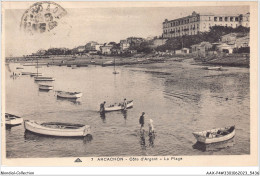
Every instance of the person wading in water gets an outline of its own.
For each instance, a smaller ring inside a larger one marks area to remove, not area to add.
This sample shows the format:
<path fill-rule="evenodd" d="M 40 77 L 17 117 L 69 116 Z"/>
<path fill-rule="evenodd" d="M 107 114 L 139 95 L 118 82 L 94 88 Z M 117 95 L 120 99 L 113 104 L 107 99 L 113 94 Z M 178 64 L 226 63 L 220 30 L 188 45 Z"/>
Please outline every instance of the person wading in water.
<path fill-rule="evenodd" d="M 105 105 L 106 101 L 104 101 L 104 102 L 100 104 L 100 113 L 104 113 L 105 111 Z"/>
<path fill-rule="evenodd" d="M 125 97 L 122 107 L 123 105 L 123 110 L 126 110 L 127 108 L 127 104 L 126 99 Z"/>
<path fill-rule="evenodd" d="M 143 130 L 144 124 L 144 122 L 145 112 L 142 112 L 142 114 L 139 119 L 139 123 L 141 126 L 140 131 L 144 133 L 144 128 Z"/>

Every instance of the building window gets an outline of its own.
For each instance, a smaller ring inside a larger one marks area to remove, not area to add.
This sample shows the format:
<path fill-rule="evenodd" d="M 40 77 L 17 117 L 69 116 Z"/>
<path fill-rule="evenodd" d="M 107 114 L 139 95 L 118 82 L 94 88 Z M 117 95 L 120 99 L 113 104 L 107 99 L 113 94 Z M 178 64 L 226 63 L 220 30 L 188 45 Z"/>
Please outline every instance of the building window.
<path fill-rule="evenodd" d="M 209 21 L 211 21 L 211 18 L 209 16 Z"/>
<path fill-rule="evenodd" d="M 217 21 L 217 17 L 214 17 L 214 21 Z"/>
<path fill-rule="evenodd" d="M 223 18 L 221 17 L 219 17 L 219 21 L 223 21 Z"/>
<path fill-rule="evenodd" d="M 232 28 L 232 23 L 231 26 Z"/>
<path fill-rule="evenodd" d="M 225 21 L 228 21 L 228 17 L 225 17 Z"/>
<path fill-rule="evenodd" d="M 236 24 L 236 27 L 238 27 L 238 24 Z"/>
<path fill-rule="evenodd" d="M 233 17 L 230 17 L 230 21 L 233 21 Z"/>
<path fill-rule="evenodd" d="M 187 23 L 189 23 L 189 19 L 187 19 Z"/>
<path fill-rule="evenodd" d="M 227 24 L 224 25 L 227 27 Z"/>
<path fill-rule="evenodd" d="M 199 29 L 199 24 L 197 24 L 197 28 Z"/>
<path fill-rule="evenodd" d="M 238 21 L 238 17 L 235 17 L 235 21 Z"/>

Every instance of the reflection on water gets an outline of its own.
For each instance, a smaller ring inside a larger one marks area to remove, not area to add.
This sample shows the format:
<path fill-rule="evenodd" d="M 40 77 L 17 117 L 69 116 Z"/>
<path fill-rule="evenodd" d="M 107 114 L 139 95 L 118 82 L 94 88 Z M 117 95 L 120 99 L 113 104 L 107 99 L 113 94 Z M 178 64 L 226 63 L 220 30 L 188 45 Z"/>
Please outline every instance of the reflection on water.
<path fill-rule="evenodd" d="M 44 92 L 42 93 L 46 92 L 46 93 L 50 91 L 50 90 L 39 89 L 39 92 Z"/>
<path fill-rule="evenodd" d="M 77 105 L 81 105 L 80 98 L 75 99 L 69 98 L 57 97 L 57 100 L 60 101 L 65 101 L 66 102 L 67 101 L 72 103 L 73 104 Z"/>
<path fill-rule="evenodd" d="M 106 123 L 106 117 L 105 112 L 100 112 L 100 118 L 102 119 L 103 123 Z"/>
<path fill-rule="evenodd" d="M 24 135 L 23 125 L 6 130 L 6 146 L 8 157 L 23 157 L 27 158 L 48 157 L 89 156 L 138 156 L 148 154 L 152 156 L 165 155 L 198 155 L 209 154 L 191 147 L 196 140 L 193 136 L 192 132 L 233 125 L 237 126 L 236 137 L 236 145 L 217 150 L 218 155 L 250 154 L 250 107 L 249 70 L 244 68 L 229 68 L 225 72 L 220 72 L 198 69 L 198 66 L 175 62 L 170 64 L 172 74 L 160 73 L 161 69 L 152 69 L 153 64 L 143 66 L 147 68 L 125 67 L 118 67 L 119 74 L 113 75 L 113 67 L 92 66 L 75 69 L 54 66 L 38 68 L 40 72 L 47 76 L 55 77 L 55 81 L 51 83 L 55 90 L 40 93 L 38 83 L 33 78 L 23 75 L 14 80 L 9 77 L 12 73 L 6 68 L 5 90 L 6 90 L 5 111 L 22 117 L 26 120 L 31 120 L 49 122 L 77 123 L 90 125 L 94 140 L 86 139 L 84 145 L 84 139 L 43 137 L 36 135 Z M 121 102 L 124 98 L 134 101 L 134 107 L 125 111 L 119 111 L 103 114 L 98 113 L 100 102 Z M 58 98 L 54 92 L 58 90 L 72 92 L 77 91 L 82 92 L 84 96 L 77 100 Z M 142 137 L 139 133 L 140 129 L 139 118 L 141 112 L 146 112 L 144 128 L 146 132 Z M 157 137 L 148 135 L 148 125 L 149 119 L 153 119 Z M 35 72 L 35 67 L 24 67 L 24 72 Z M 14 71 L 18 65 L 10 64 L 10 69 Z M 207 145 L 206 149 L 211 148 Z"/>
<path fill-rule="evenodd" d="M 196 142 L 192 147 L 195 149 L 197 149 L 204 152 L 207 151 L 219 151 L 228 147 L 230 147 L 234 146 L 235 142 L 234 138 L 230 139 L 231 140 L 215 143 L 209 144 L 205 144 L 200 142 Z"/>
<path fill-rule="evenodd" d="M 122 113 L 125 120 L 127 119 L 127 110 L 121 110 L 121 114 Z"/>
<path fill-rule="evenodd" d="M 149 145 L 150 147 L 154 147 L 155 134 L 153 133 L 151 134 L 149 134 Z"/>
<path fill-rule="evenodd" d="M 145 136 L 144 133 L 141 132 L 140 137 L 140 144 L 142 149 L 145 150 L 146 148 Z"/>

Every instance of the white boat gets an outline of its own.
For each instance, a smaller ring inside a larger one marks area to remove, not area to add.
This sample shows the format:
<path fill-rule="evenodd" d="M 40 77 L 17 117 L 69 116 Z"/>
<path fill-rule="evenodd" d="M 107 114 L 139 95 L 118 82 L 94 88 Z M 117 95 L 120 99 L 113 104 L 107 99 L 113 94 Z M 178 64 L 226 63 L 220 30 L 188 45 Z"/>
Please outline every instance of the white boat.
<path fill-rule="evenodd" d="M 33 77 L 34 76 L 42 76 L 42 73 L 32 73 L 29 75 Z"/>
<path fill-rule="evenodd" d="M 16 67 L 16 69 L 25 69 L 21 67 L 20 67 Z"/>
<path fill-rule="evenodd" d="M 56 122 L 38 122 L 31 120 L 25 120 L 24 123 L 25 130 L 27 130 L 31 132 L 43 135 L 55 136 L 72 137 L 80 137 L 86 136 L 91 133 L 90 128 L 90 126 L 89 125 L 77 124 L 64 123 Z"/>
<path fill-rule="evenodd" d="M 23 118 L 22 118 L 18 116 L 7 113 L 5 113 L 5 122 L 6 126 L 14 126 L 19 125 L 23 122 Z"/>
<path fill-rule="evenodd" d="M 44 85 L 40 84 L 39 87 L 40 90 L 52 90 L 53 88 L 53 86 L 48 85 Z"/>
<path fill-rule="evenodd" d="M 228 126 L 230 127 L 221 128 L 217 128 L 200 132 L 193 132 L 194 137 L 198 140 L 196 141 L 203 143 L 208 144 L 220 142 L 228 140 L 234 137 L 235 135 L 235 126 Z"/>
<path fill-rule="evenodd" d="M 222 67 L 206 67 L 207 70 L 215 70 L 219 71 L 222 70 Z"/>
<path fill-rule="evenodd" d="M 31 72 L 22 72 L 22 75 L 31 75 Z"/>
<path fill-rule="evenodd" d="M 57 97 L 66 98 L 70 98 L 74 99 L 79 98 L 83 95 L 81 92 L 69 92 L 61 91 L 57 91 Z"/>
<path fill-rule="evenodd" d="M 74 69 L 78 66 L 76 65 L 71 65 L 71 68 Z"/>
<path fill-rule="evenodd" d="M 118 103 L 120 104 L 111 105 L 107 107 L 105 107 L 105 112 L 116 111 L 123 110 L 124 108 L 122 103 Z M 133 107 L 133 100 L 129 101 L 127 101 L 127 109 Z"/>
<path fill-rule="evenodd" d="M 56 80 L 52 77 L 44 77 L 38 76 L 34 78 L 36 82 L 37 81 L 52 81 Z"/>

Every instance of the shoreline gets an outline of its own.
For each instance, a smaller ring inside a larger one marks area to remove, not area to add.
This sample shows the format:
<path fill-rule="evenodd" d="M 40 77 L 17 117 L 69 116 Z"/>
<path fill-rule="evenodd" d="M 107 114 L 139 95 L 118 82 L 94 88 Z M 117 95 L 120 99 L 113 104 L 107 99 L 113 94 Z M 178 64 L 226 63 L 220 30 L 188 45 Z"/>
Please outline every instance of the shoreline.
<path fill-rule="evenodd" d="M 250 59 L 249 55 L 243 54 L 234 54 L 230 55 L 221 55 L 223 56 L 218 55 L 209 57 L 201 58 L 195 57 L 191 55 L 182 55 L 168 56 L 146 55 L 138 55 L 129 57 L 113 56 L 102 56 L 98 55 L 86 56 L 79 56 L 75 58 L 71 56 L 57 56 L 48 58 L 38 59 L 38 65 L 59 66 L 65 66 L 69 67 L 73 66 L 78 67 L 87 67 L 88 65 L 111 66 L 124 66 L 137 65 L 150 64 L 159 63 L 178 62 L 182 62 L 188 59 L 192 59 L 196 62 L 193 64 L 204 66 L 223 66 L 250 68 Z M 14 63 L 23 63 L 23 66 L 37 65 L 37 59 L 33 58 L 30 60 L 25 60 L 25 58 L 20 58 Z M 5 62 L 8 63 L 10 62 Z"/>

